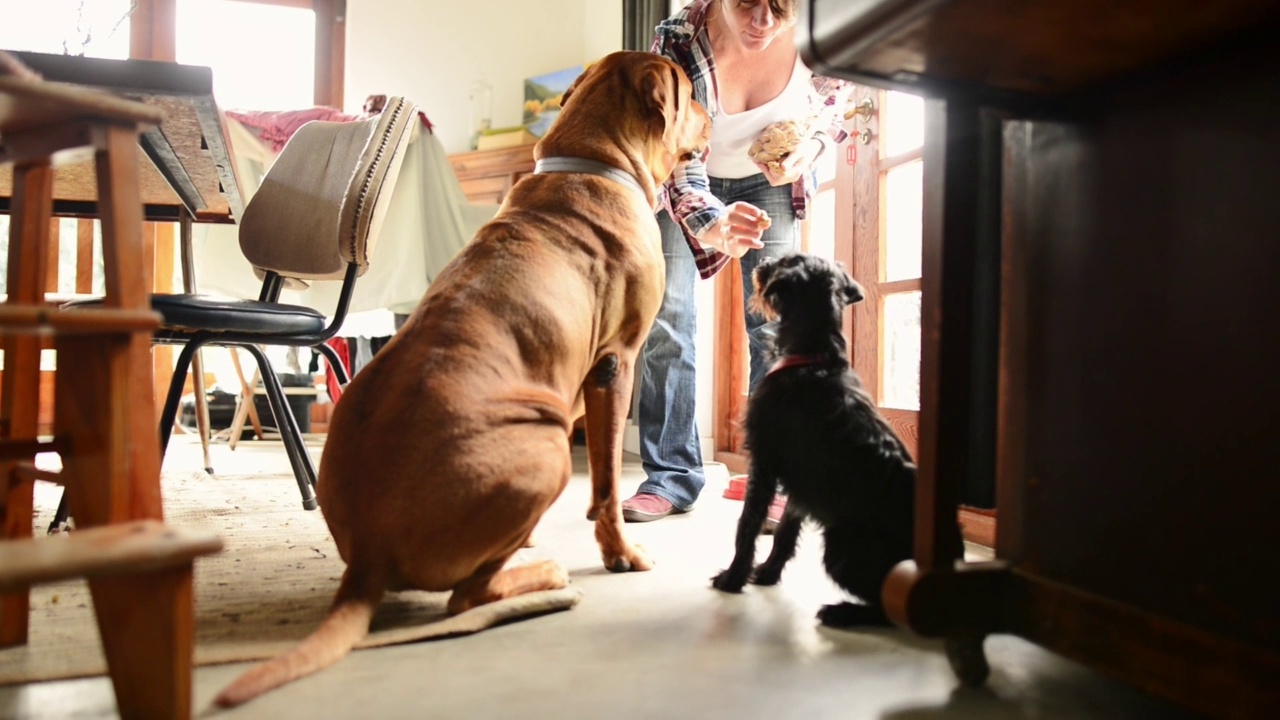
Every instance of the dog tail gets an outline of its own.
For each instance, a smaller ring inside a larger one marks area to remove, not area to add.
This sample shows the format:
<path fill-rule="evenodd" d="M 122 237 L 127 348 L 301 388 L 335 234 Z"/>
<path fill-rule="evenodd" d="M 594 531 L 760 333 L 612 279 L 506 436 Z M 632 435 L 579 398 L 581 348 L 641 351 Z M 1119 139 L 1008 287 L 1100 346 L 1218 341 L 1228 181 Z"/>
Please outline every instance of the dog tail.
<path fill-rule="evenodd" d="M 287 652 L 247 670 L 219 693 L 214 702 L 220 707 L 233 707 L 246 702 L 266 692 L 332 665 L 349 653 L 368 633 L 370 621 L 385 591 L 385 583 L 364 574 L 355 575 L 349 565 L 345 572 L 328 615 L 319 627 L 298 646 Z"/>

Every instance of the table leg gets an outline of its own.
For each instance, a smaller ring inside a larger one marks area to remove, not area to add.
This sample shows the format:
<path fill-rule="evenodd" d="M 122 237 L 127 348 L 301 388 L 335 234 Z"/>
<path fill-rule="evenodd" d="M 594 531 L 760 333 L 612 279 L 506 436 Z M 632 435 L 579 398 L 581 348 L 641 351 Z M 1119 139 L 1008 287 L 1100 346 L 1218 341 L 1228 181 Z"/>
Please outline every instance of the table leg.
<path fill-rule="evenodd" d="M 34 304 L 42 303 L 48 260 L 52 206 L 52 170 L 47 160 L 18 164 L 13 171 L 13 191 L 7 280 L 8 302 Z M 33 335 L 10 335 L 3 338 L 5 366 L 0 394 L 0 439 L 35 439 L 38 432 L 40 339 Z M 3 511 L 5 540 L 32 537 L 33 483 L 9 484 L 14 463 L 35 460 L 33 456 L 0 462 L 0 507 Z M 0 596 L 0 647 L 26 644 L 28 634 L 29 591 L 22 590 Z"/>
<path fill-rule="evenodd" d="M 201 350 L 197 350 L 192 359 L 192 378 L 196 421 L 202 447 L 204 468 L 211 475 L 213 471 L 210 454 L 210 423 Z M 197 292 L 196 287 L 192 241 L 193 222 L 190 214 L 185 208 L 180 211 L 180 256 L 184 293 L 193 294 Z"/>
<path fill-rule="evenodd" d="M 108 579 L 91 580 L 89 584 L 98 625 L 120 716 L 126 718 L 188 718 L 191 714 L 195 625 L 192 565 L 188 563 L 181 567 Z"/>

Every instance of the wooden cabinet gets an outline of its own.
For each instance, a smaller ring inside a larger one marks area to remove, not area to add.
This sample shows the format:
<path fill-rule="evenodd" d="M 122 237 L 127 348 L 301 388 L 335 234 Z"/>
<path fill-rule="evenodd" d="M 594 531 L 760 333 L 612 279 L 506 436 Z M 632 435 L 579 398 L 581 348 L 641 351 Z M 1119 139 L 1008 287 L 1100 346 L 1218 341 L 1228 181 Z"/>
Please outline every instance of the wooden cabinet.
<path fill-rule="evenodd" d="M 1272 0 L 1102 2 L 1098 0 L 877 0 L 859 9 L 808 0 L 798 21 L 806 64 L 859 81 L 926 94 L 923 207 L 921 408 L 915 559 L 896 568 L 882 591 L 889 616 L 920 634 L 946 637 L 949 659 L 966 684 L 985 680 L 984 635 L 1016 634 L 1202 714 L 1226 718 L 1280 717 L 1280 591 L 1274 581 L 1280 496 L 1274 439 L 1280 434 L 1280 340 L 1274 313 L 1280 302 L 1276 169 L 1280 164 L 1280 58 L 1273 39 L 1280 28 L 1280 6 Z M 994 475 L 997 499 L 995 562 L 958 564 L 945 542 L 962 486 L 979 474 Z M 995 397 L 976 392 L 973 377 L 997 376 Z M 1186 114 L 1189 97 L 1200 111 Z"/>
<path fill-rule="evenodd" d="M 476 151 L 454 154 L 449 157 L 450 163 L 469 201 L 473 203 L 489 203 L 500 204 L 516 181 L 525 175 L 531 173 L 534 167 L 533 144 L 495 150 Z"/>

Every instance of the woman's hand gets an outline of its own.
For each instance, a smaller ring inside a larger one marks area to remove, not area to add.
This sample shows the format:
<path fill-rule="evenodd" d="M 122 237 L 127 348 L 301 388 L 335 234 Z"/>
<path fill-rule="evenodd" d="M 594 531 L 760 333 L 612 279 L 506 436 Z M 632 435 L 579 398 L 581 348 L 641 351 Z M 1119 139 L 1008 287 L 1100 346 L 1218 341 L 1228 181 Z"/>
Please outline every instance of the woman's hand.
<path fill-rule="evenodd" d="M 798 144 L 795 149 L 779 162 L 781 172 L 776 172 L 766 164 L 757 163 L 771 186 L 779 186 L 793 183 L 809 170 L 823 150 L 823 144 L 815 138 L 810 138 Z"/>
<path fill-rule="evenodd" d="M 699 244 L 711 248 L 735 258 L 740 258 L 749 250 L 763 248 L 762 234 L 771 224 L 771 220 L 766 212 L 748 203 L 736 202 L 726 207 L 727 212 L 719 221 L 708 228 L 698 239 Z"/>

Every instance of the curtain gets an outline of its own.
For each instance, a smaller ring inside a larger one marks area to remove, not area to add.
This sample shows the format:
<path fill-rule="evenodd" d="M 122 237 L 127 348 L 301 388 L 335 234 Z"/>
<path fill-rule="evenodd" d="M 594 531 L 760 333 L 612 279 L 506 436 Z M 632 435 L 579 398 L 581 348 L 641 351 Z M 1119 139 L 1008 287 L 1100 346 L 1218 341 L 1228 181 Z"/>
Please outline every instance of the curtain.
<path fill-rule="evenodd" d="M 651 47 L 656 26 L 668 16 L 670 4 L 668 0 L 623 0 L 623 36 L 622 49 L 646 51 Z"/>

